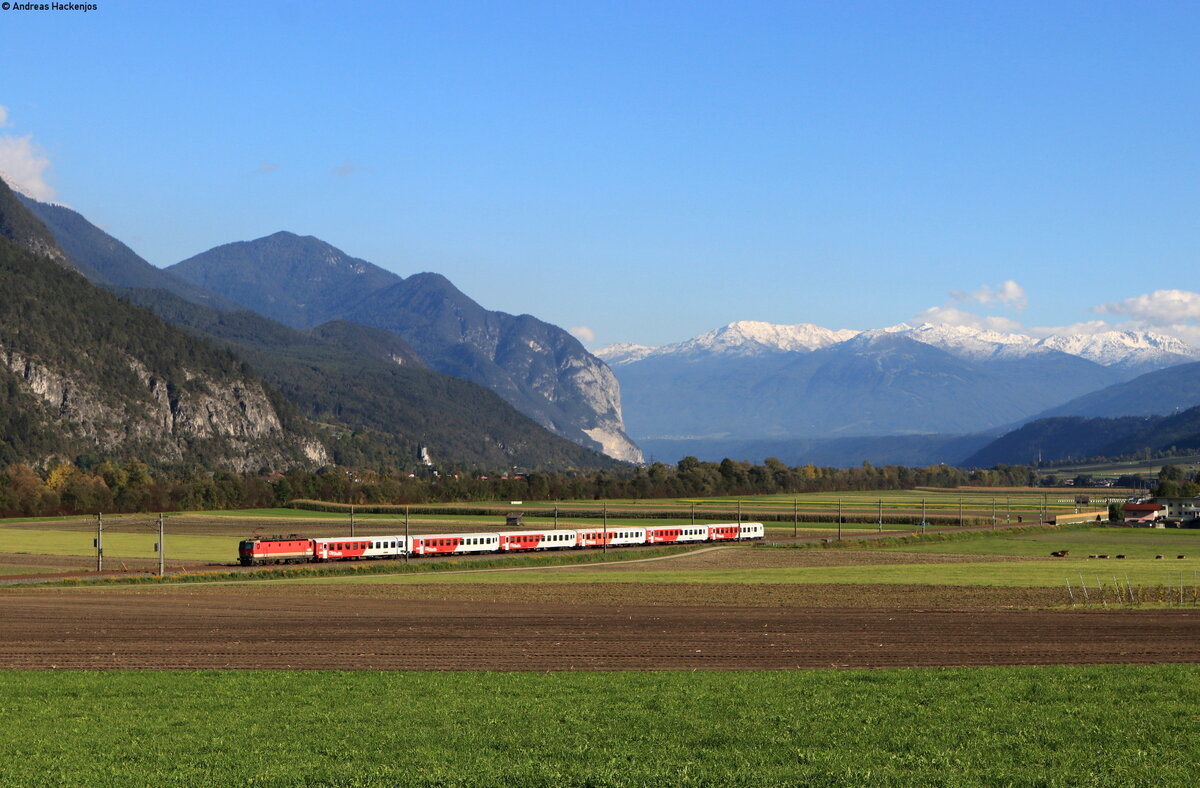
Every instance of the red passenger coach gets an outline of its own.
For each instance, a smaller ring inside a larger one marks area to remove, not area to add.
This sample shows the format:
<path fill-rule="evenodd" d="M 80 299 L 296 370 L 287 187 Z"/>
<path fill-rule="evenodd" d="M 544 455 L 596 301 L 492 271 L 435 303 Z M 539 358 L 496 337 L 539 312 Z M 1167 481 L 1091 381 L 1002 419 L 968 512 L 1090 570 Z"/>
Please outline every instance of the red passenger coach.
<path fill-rule="evenodd" d="M 674 544 L 706 541 L 708 537 L 708 526 L 667 526 L 665 527 L 654 527 L 646 529 L 646 544 Z"/>
<path fill-rule="evenodd" d="M 638 545 L 646 544 L 646 528 L 614 527 L 606 529 L 584 529 L 576 531 L 579 547 L 621 546 Z"/>
<path fill-rule="evenodd" d="M 500 551 L 533 550 L 540 550 L 570 548 L 577 546 L 577 536 L 575 530 L 557 530 L 548 532 L 525 532 L 511 531 L 498 533 L 499 541 L 499 547 Z"/>
<path fill-rule="evenodd" d="M 458 534 L 425 535 L 412 538 L 412 554 L 417 556 L 430 555 L 447 555 L 495 552 L 500 549 L 499 534 L 493 533 Z"/>
<path fill-rule="evenodd" d="M 405 538 L 401 536 L 371 536 L 369 537 L 339 537 L 319 538 L 314 540 L 315 560 L 321 561 L 390 558 L 398 558 L 406 555 Z"/>
<path fill-rule="evenodd" d="M 708 540 L 713 542 L 726 541 L 733 541 L 741 538 L 741 524 L 735 523 L 731 524 L 717 524 L 705 526 L 708 531 Z"/>

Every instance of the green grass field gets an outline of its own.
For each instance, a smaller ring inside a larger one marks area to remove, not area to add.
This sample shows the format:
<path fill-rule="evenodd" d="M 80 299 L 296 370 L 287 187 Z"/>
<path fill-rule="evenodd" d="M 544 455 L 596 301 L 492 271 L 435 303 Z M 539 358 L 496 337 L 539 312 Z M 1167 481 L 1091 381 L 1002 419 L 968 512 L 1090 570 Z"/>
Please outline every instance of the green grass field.
<path fill-rule="evenodd" d="M 1192 786 L 1199 755 L 1200 667 L 1196 666 L 1117 666 L 864 671 L 579 673 L 177 672 L 0 672 L 0 786 L 322 785 L 327 786 L 867 786 Z"/>
<path fill-rule="evenodd" d="M 1082 580 L 1088 585 L 1113 585 L 1115 576 L 1122 584 L 1150 587 L 1178 585 L 1182 574 L 1189 589 L 1187 597 L 1192 600 L 1192 586 L 1200 583 L 1200 559 L 1167 562 L 1142 559 L 1119 561 L 982 562 L 922 564 L 904 564 L 722 570 L 645 569 L 635 572 L 561 570 L 547 571 L 536 568 L 514 572 L 449 574 L 436 573 L 299 578 L 278 582 L 331 584 L 346 583 L 482 583 L 502 584 L 523 583 L 671 583 L 904 585 L 1065 588 L 1067 579 L 1074 585 Z"/>
<path fill-rule="evenodd" d="M 1105 528 L 1097 527 L 1014 535 L 982 535 L 978 538 L 904 545 L 879 549 L 908 552 L 1026 556 L 1048 556 L 1051 551 L 1069 549 L 1071 558 L 1080 558 L 1092 554 L 1125 555 L 1129 558 L 1150 558 L 1162 554 L 1173 560 L 1179 553 L 1193 557 L 1200 552 L 1200 529 Z"/>
<path fill-rule="evenodd" d="M 3 530 L 4 552 L 9 553 L 63 556 L 95 556 L 93 544 L 94 533 L 83 531 L 69 531 L 40 528 L 10 527 Z M 228 537 L 179 534 L 169 534 L 164 540 L 166 544 L 166 557 L 171 560 L 215 561 L 228 563 L 237 561 L 237 541 Z M 154 558 L 158 555 L 153 548 L 158 536 L 154 533 L 133 533 L 108 530 L 103 534 L 105 558 Z"/>

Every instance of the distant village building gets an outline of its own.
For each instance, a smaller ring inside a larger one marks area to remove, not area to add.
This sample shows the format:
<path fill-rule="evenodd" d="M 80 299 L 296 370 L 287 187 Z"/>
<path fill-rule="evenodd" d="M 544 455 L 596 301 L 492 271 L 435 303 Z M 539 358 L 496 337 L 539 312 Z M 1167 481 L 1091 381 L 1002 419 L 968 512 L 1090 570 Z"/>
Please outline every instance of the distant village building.
<path fill-rule="evenodd" d="M 1159 503 L 1128 503 L 1123 506 L 1125 523 L 1134 524 L 1152 524 L 1162 518 L 1167 507 Z"/>
<path fill-rule="evenodd" d="M 1165 514 L 1163 515 L 1166 519 L 1183 521 L 1197 519 L 1200 515 L 1200 499 L 1191 497 L 1155 497 L 1151 502 L 1165 506 Z M 1126 509 L 1131 506 L 1127 504 Z"/>

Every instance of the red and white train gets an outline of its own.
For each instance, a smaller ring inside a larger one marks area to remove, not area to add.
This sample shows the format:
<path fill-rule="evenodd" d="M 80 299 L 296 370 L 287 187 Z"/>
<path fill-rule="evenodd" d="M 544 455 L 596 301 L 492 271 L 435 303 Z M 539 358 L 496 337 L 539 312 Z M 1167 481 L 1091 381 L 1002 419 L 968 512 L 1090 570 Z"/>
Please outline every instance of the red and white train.
<path fill-rule="evenodd" d="M 547 550 L 697 543 L 713 543 L 763 539 L 765 530 L 761 523 L 728 523 L 722 524 L 600 528 L 419 535 L 411 537 L 411 543 L 403 536 L 377 536 L 306 538 L 298 536 L 243 539 L 239 546 L 239 559 L 242 566 L 370 559 L 394 559 L 406 556 L 453 555 L 522 552 Z"/>

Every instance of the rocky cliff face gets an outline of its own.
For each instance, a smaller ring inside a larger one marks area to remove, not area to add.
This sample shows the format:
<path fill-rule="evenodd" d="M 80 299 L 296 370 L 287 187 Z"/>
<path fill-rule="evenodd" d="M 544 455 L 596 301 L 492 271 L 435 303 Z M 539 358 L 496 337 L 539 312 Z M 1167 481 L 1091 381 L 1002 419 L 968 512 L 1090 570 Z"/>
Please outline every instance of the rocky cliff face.
<path fill-rule="evenodd" d="M 584 419 L 581 429 L 587 436 L 600 445 L 604 454 L 628 462 L 640 463 L 644 460 L 642 451 L 625 435 L 619 383 L 610 368 L 589 358 L 573 358 L 567 360 L 563 366 L 561 377 L 568 388 L 574 389 L 579 400 L 593 416 Z"/>
<path fill-rule="evenodd" d="M 220 380 L 185 370 L 179 382 L 157 375 L 136 358 L 126 357 L 127 369 L 140 385 L 139 397 L 115 396 L 113 391 L 83 374 L 74 374 L 15 349 L 0 345 L 0 360 L 44 406 L 50 423 L 74 439 L 105 455 L 121 455 L 133 451 L 155 462 L 184 462 L 193 448 L 202 447 L 223 466 L 241 472 L 296 465 L 297 449 L 310 464 L 323 465 L 329 460 L 325 448 L 316 440 L 296 440 L 288 435 L 261 382 L 243 378 Z M 72 459 L 64 456 L 30 459 Z"/>
<path fill-rule="evenodd" d="M 404 337 L 430 368 L 486 386 L 547 429 L 621 460 L 641 463 L 642 453 L 624 431 L 620 385 L 606 364 L 588 352 L 575 338 L 561 329 L 529 315 L 516 316 L 484 309 L 440 275 L 422 272 L 362 300 L 354 309 L 354 320 L 387 329 Z"/>

